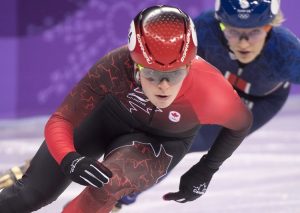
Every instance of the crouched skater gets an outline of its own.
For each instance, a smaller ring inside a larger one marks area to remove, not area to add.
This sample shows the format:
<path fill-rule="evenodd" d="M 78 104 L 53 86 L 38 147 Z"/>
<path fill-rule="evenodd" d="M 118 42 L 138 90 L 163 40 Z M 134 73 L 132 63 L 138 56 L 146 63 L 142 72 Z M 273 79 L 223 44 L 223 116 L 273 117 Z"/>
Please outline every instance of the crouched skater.
<path fill-rule="evenodd" d="M 194 25 L 190 17 L 178 8 L 160 5 L 147 8 L 137 14 L 130 26 L 127 46 L 122 46 L 110 52 L 93 65 L 89 71 L 72 90 L 50 118 L 45 127 L 45 140 L 32 160 L 28 169 L 23 177 L 13 185 L 0 192 L 0 212 L 13 213 L 30 212 L 35 211 L 53 202 L 67 187 L 72 181 L 87 186 L 79 196 L 67 204 L 63 212 L 95 212 L 108 213 L 119 199 L 126 195 L 143 191 L 160 181 L 183 158 L 190 148 L 193 138 L 199 128 L 204 125 L 216 124 L 224 127 L 210 150 L 181 177 L 178 192 L 167 193 L 163 199 L 184 202 L 195 200 L 204 194 L 214 174 L 226 159 L 230 157 L 246 136 L 251 126 L 252 116 L 231 85 L 217 69 L 196 55 L 197 41 Z M 103 155 L 103 161 L 97 161 Z"/>

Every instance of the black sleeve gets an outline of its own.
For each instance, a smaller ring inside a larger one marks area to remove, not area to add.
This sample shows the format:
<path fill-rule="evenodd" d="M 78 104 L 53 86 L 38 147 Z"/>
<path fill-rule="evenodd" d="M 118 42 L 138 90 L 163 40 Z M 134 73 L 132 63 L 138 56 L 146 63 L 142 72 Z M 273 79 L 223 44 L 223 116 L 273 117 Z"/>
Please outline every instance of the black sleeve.
<path fill-rule="evenodd" d="M 232 154 L 242 142 L 249 132 L 250 128 L 250 125 L 249 127 L 241 130 L 232 130 L 227 128 L 223 128 L 212 147 L 211 148 L 208 152 L 206 156 L 206 163 L 209 168 L 214 169 L 218 169 L 226 159 L 230 157 Z"/>

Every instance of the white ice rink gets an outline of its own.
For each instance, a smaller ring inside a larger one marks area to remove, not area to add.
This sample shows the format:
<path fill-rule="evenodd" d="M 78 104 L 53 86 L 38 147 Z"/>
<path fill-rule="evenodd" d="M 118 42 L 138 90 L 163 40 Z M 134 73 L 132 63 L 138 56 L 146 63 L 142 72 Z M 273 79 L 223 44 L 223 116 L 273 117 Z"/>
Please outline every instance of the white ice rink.
<path fill-rule="evenodd" d="M 131 206 L 125 206 L 119 213 L 170 213 L 174 212 L 179 213 L 300 213 L 300 96 L 291 96 L 281 112 L 278 116 L 257 132 L 247 138 L 234 154 L 222 167 L 215 175 L 209 186 L 207 193 L 196 201 L 184 204 L 179 204 L 175 202 L 167 202 L 162 200 L 162 197 L 166 192 L 177 191 L 180 175 L 184 173 L 188 168 L 198 161 L 203 153 L 195 153 L 187 155 L 184 159 L 164 181 L 139 197 L 138 202 Z M 22 164 L 24 160 L 30 158 L 37 149 L 42 140 L 43 127 L 46 121 L 46 117 L 39 117 L 15 121 L 5 120 L 0 121 L 0 171 L 7 169 L 14 165 Z M 60 212 L 63 205 L 77 194 L 83 188 L 76 184 L 72 184 L 54 203 L 36 212 L 39 213 L 55 213 Z"/>

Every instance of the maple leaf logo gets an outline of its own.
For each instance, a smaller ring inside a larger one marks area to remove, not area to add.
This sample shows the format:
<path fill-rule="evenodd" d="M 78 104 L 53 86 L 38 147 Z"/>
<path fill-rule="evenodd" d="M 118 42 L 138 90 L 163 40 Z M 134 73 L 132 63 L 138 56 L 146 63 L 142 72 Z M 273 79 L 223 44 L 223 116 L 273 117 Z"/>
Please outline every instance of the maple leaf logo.
<path fill-rule="evenodd" d="M 115 171 L 121 175 L 126 174 L 126 180 L 120 176 L 118 182 L 121 184 L 130 184 L 132 188 L 148 187 L 158 182 L 160 178 L 166 175 L 169 167 L 172 160 L 173 156 L 167 153 L 163 146 L 161 144 L 157 153 L 152 145 L 153 144 L 134 141 L 133 140 L 132 144 L 119 147 L 113 150 L 105 156 L 105 161 L 111 161 L 116 169 Z M 118 170 L 122 168 L 122 174 Z"/>
<path fill-rule="evenodd" d="M 179 122 L 181 117 L 180 113 L 179 113 L 175 111 L 170 111 L 169 114 L 169 120 L 171 120 L 173 122 Z"/>

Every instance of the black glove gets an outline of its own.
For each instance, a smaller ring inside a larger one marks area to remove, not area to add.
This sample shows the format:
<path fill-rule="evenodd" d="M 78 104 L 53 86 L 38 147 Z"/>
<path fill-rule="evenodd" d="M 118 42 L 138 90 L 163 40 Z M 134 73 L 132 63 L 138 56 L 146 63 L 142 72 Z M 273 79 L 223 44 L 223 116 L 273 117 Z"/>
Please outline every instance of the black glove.
<path fill-rule="evenodd" d="M 82 156 L 79 154 L 75 152 L 69 152 L 63 159 L 60 166 L 64 174 L 68 177 L 73 181 L 82 185 L 88 186 L 89 185 L 99 188 L 101 188 L 104 184 L 108 183 L 110 178 L 112 177 L 112 172 L 102 164 L 96 160 L 86 157 Z"/>
<path fill-rule="evenodd" d="M 163 199 L 166 200 L 173 200 L 177 202 L 184 203 L 190 201 L 192 201 L 198 198 L 206 192 L 208 186 L 211 179 L 213 175 L 218 169 L 213 169 L 208 167 L 205 162 L 205 156 L 206 158 L 205 154 L 197 164 L 196 164 L 183 175 L 181 177 L 180 182 L 179 191 L 174 193 L 169 193 L 165 195 L 164 195 Z"/>

